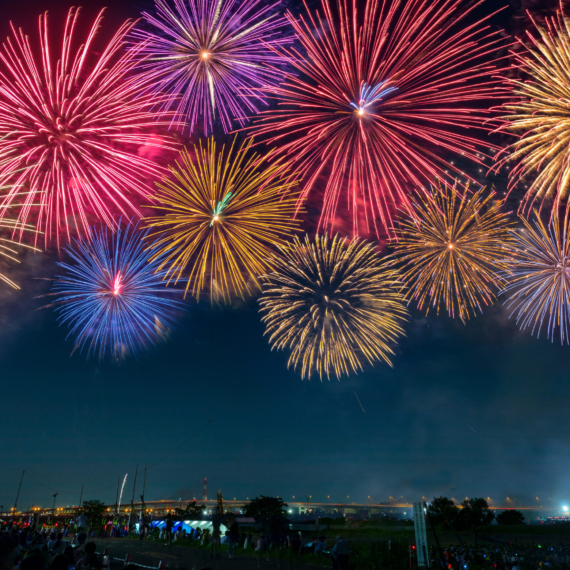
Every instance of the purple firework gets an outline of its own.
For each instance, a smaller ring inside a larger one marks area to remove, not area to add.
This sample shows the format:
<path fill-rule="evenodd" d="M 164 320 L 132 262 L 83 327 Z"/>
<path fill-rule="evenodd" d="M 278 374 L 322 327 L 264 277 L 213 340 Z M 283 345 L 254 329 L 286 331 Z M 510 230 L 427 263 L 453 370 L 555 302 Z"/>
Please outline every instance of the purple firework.
<path fill-rule="evenodd" d="M 233 119 L 243 126 L 248 113 L 257 113 L 259 103 L 265 103 L 261 89 L 276 84 L 280 73 L 271 67 L 282 61 L 282 56 L 275 53 L 274 48 L 290 41 L 280 35 L 279 29 L 287 20 L 271 12 L 279 3 L 267 5 L 259 0 L 175 0 L 173 8 L 164 0 L 156 0 L 156 16 L 143 12 L 143 17 L 154 29 L 150 31 L 139 29 L 133 30 L 133 36 L 142 43 L 140 69 L 144 78 L 151 81 L 153 94 L 168 94 L 167 100 L 157 106 L 156 115 L 161 116 L 171 110 L 175 112 L 171 124 L 186 122 L 191 134 L 199 119 L 203 117 L 205 134 L 212 130 L 213 120 L 219 119 L 225 132 L 230 131 Z"/>

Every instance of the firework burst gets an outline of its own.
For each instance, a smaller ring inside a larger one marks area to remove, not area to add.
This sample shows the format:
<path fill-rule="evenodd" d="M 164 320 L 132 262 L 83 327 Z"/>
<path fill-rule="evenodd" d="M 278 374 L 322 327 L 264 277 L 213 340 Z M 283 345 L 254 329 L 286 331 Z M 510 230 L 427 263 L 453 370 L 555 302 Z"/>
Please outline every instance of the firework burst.
<path fill-rule="evenodd" d="M 514 232 L 514 243 L 511 249 L 510 273 L 508 284 L 504 292 L 509 295 L 506 304 L 512 311 L 510 316 L 516 313 L 516 320 L 523 330 L 530 327 L 533 335 L 536 329 L 538 337 L 543 326 L 547 327 L 547 337 L 554 341 L 555 329 L 560 328 L 561 343 L 570 343 L 568 328 L 570 320 L 570 222 L 567 216 L 563 221 L 559 219 L 558 210 L 555 209 L 549 226 L 545 225 L 535 211 L 534 227 L 527 218 L 521 217 L 525 228 Z"/>
<path fill-rule="evenodd" d="M 151 247 L 155 251 L 154 257 L 162 258 L 160 265 L 168 278 L 176 281 L 188 273 L 187 289 L 199 299 L 201 292 L 208 290 L 211 300 L 229 301 L 233 294 L 243 297 L 259 287 L 257 277 L 268 270 L 272 247 L 285 243 L 285 239 L 293 233 L 298 224 L 293 218 L 297 196 L 296 191 L 286 192 L 296 185 L 294 181 L 284 179 L 287 173 L 280 160 L 267 164 L 255 153 L 249 152 L 252 142 L 251 138 L 236 149 L 236 138 L 228 148 L 224 144 L 219 151 L 212 137 L 205 146 L 194 147 L 196 157 L 194 161 L 188 152 L 182 153 L 182 159 L 172 170 L 172 177 L 164 179 L 157 187 L 156 197 L 165 215 L 147 218 L 148 225 L 155 231 L 151 236 L 157 239 Z"/>
<path fill-rule="evenodd" d="M 161 144 L 153 131 L 157 126 L 148 110 L 152 97 L 143 93 L 144 87 L 128 78 L 136 53 L 123 53 L 123 43 L 132 25 L 125 23 L 97 56 L 94 52 L 94 40 L 102 19 L 102 12 L 97 16 L 83 44 L 76 49 L 79 11 L 71 9 L 68 15 L 59 55 L 54 59 L 55 49 L 49 38 L 47 15 L 40 16 L 38 53 L 23 32 L 12 27 L 13 34 L 0 51 L 0 184 L 11 184 L 11 189 L 1 203 L 3 216 L 7 207 L 16 203 L 21 206 L 19 221 L 23 224 L 33 216 L 37 229 L 44 232 L 46 245 L 55 239 L 59 248 L 62 232 L 69 242 L 71 232 L 88 235 L 90 214 L 109 225 L 113 224 L 113 212 L 138 212 L 132 196 L 148 196 L 152 190 L 150 178 L 162 176 L 163 171 L 143 155 L 143 147 L 155 147 Z"/>
<path fill-rule="evenodd" d="M 492 192 L 486 193 L 484 187 L 472 194 L 466 190 L 462 196 L 455 186 L 440 185 L 424 200 L 415 204 L 413 215 L 404 214 L 400 221 L 394 246 L 396 258 L 404 264 L 403 279 L 408 287 L 407 301 L 415 300 L 420 310 L 426 309 L 426 315 L 432 306 L 438 312 L 443 305 L 451 317 L 469 318 L 471 312 L 482 311 L 482 306 L 493 304 L 495 297 L 494 290 L 498 290 L 506 283 L 501 273 L 507 269 L 507 247 L 510 241 L 508 215 L 501 210 L 502 204 Z"/>
<path fill-rule="evenodd" d="M 115 233 L 107 227 L 92 230 L 91 239 L 74 240 L 73 246 L 67 246 L 66 251 L 72 259 L 72 263 L 58 263 L 66 272 L 66 276 L 57 276 L 51 293 L 58 298 L 51 306 L 56 306 L 59 322 L 67 324 L 70 329 L 69 336 L 75 337 L 75 349 L 87 349 L 88 355 L 98 354 L 102 360 L 108 352 L 117 360 L 130 353 L 135 354 L 144 348 L 164 339 L 173 324 L 173 313 L 180 303 L 169 297 L 163 280 L 165 275 L 158 267 L 160 259 L 150 263 L 141 239 L 146 235 L 131 226 L 122 227 L 120 222 Z"/>
<path fill-rule="evenodd" d="M 532 45 L 526 46 L 521 42 L 524 51 L 513 55 L 521 72 L 530 79 L 524 81 L 514 78 L 505 80 L 513 90 L 515 101 L 502 106 L 502 110 L 508 112 L 498 130 L 516 135 L 518 140 L 497 155 L 496 170 L 510 161 L 517 163 L 510 172 L 509 191 L 519 183 L 526 183 L 528 188 L 522 204 L 523 209 L 529 209 L 535 201 L 554 200 L 556 208 L 560 200 L 568 198 L 570 189 L 570 108 L 568 104 L 570 97 L 570 77 L 567 72 L 570 59 L 570 22 L 563 16 L 562 12 L 558 12 L 555 18 L 546 18 L 546 29 L 535 24 L 540 38 L 527 34 Z"/>
<path fill-rule="evenodd" d="M 156 107 L 158 116 L 169 110 L 174 109 L 174 119 L 187 126 L 191 134 L 201 116 L 205 134 L 212 130 L 215 118 L 219 120 L 227 133 L 235 119 L 243 127 L 248 113 L 255 113 L 264 100 L 259 88 L 275 84 L 279 72 L 267 65 L 279 64 L 282 58 L 273 51 L 275 47 L 286 43 L 288 39 L 280 37 L 278 30 L 286 21 L 272 13 L 277 4 L 265 5 L 256 0 L 175 0 L 173 8 L 164 0 L 156 0 L 157 15 L 142 14 L 154 31 L 135 30 L 132 35 L 143 43 L 141 69 L 146 79 L 152 80 L 151 94 L 168 94 L 166 101 Z"/>
<path fill-rule="evenodd" d="M 354 238 L 351 242 L 335 237 L 330 241 L 326 236 L 317 236 L 313 244 L 306 236 L 304 244 L 296 237 L 294 242 L 281 249 L 282 255 L 274 258 L 275 270 L 264 277 L 263 293 L 260 304 L 271 348 L 291 350 L 288 365 L 296 369 L 300 366 L 302 378 L 310 378 L 313 373 L 329 378 L 333 373 L 337 378 L 363 369 L 363 363 L 372 364 L 376 361 L 384 361 L 391 365 L 389 357 L 393 352 L 390 346 L 403 332 L 402 324 L 407 314 L 401 291 L 402 287 L 398 273 L 376 253 L 372 244 Z"/>
<path fill-rule="evenodd" d="M 436 176 L 446 179 L 448 172 L 465 174 L 445 158 L 445 154 L 454 154 L 479 163 L 483 162 L 488 144 L 476 136 L 489 130 L 482 124 L 489 119 L 488 111 L 478 109 L 482 101 L 503 97 L 496 78 L 497 64 L 488 57 L 498 49 L 501 39 L 482 20 L 466 26 L 461 20 L 470 10 L 463 7 L 463 0 L 440 1 L 412 0 L 405 2 L 369 0 L 363 13 L 357 13 L 356 3 L 345 0 L 322 0 L 323 20 L 319 12 L 312 14 L 306 6 L 308 17 L 287 16 L 299 39 L 304 51 L 285 50 L 286 55 L 298 74 L 287 74 L 283 83 L 270 90 L 279 101 L 279 107 L 262 112 L 249 129 L 255 134 L 265 135 L 272 142 L 279 141 L 280 154 L 286 155 L 305 178 L 301 199 L 307 197 L 320 177 L 326 176 L 320 227 L 332 226 L 339 204 L 351 209 L 353 227 L 356 232 L 362 221 L 377 234 L 392 231 L 392 213 L 397 206 L 410 209 L 409 188 L 421 188 Z"/>

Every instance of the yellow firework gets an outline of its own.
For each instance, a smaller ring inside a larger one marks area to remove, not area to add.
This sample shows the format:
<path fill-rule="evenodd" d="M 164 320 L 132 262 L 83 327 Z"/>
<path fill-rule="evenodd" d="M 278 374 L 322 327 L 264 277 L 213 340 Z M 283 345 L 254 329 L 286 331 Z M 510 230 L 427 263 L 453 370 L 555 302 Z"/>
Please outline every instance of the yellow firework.
<path fill-rule="evenodd" d="M 568 197 L 570 188 L 570 76 L 569 72 L 570 58 L 570 23 L 559 11 L 555 18 L 546 20 L 546 29 L 536 25 L 539 38 L 530 37 L 531 45 L 515 55 L 518 69 L 529 79 L 524 80 L 507 78 L 506 81 L 512 85 L 516 101 L 502 106 L 509 114 L 505 116 L 499 130 L 515 134 L 519 139 L 497 156 L 497 168 L 512 161 L 516 163 L 510 173 L 509 189 L 519 182 L 527 183 L 528 187 L 523 206 L 531 206 L 535 200 L 553 199 L 557 202 Z"/>
<path fill-rule="evenodd" d="M 36 251 L 41 251 L 36 248 L 11 239 L 14 234 L 21 234 L 29 231 L 37 233 L 35 229 L 32 225 L 26 224 L 16 220 L 2 218 L 0 221 L 0 257 L 19 263 L 20 263 L 16 257 L 18 250 L 22 247 Z M 4 273 L 0 272 L 0 280 L 15 289 L 20 289 L 20 287 Z"/>
<path fill-rule="evenodd" d="M 462 196 L 456 188 L 445 185 L 432 188 L 432 194 L 415 204 L 414 218 L 405 214 L 400 221 L 397 241 L 393 244 L 396 258 L 405 264 L 403 278 L 408 288 L 406 295 L 408 302 L 415 299 L 420 310 L 435 308 L 437 315 L 443 304 L 451 317 L 469 318 L 471 312 L 493 303 L 495 298 L 495 291 L 506 284 L 500 272 L 508 270 L 507 247 L 511 240 L 508 217 L 501 209 L 502 205 L 493 192 L 485 193 L 484 187 L 472 194 L 467 189 Z"/>
<path fill-rule="evenodd" d="M 390 345 L 403 333 L 402 324 L 407 315 L 398 272 L 388 263 L 382 260 L 371 244 L 355 239 L 350 242 L 336 237 L 330 241 L 326 236 L 317 236 L 313 244 L 307 236 L 303 244 L 296 236 L 293 243 L 281 249 L 282 256 L 275 258 L 275 271 L 263 277 L 263 293 L 260 304 L 271 348 L 291 350 L 288 366 L 301 369 L 301 375 L 308 378 L 314 373 L 329 378 L 333 373 L 337 378 L 361 370 L 365 362 L 372 364 L 380 359 L 391 365 L 389 356 L 393 351 Z"/>
<path fill-rule="evenodd" d="M 167 280 L 187 279 L 186 291 L 199 298 L 203 291 L 209 292 L 211 300 L 229 300 L 234 293 L 242 297 L 259 287 L 257 277 L 270 269 L 269 260 L 273 246 L 282 244 L 297 228 L 297 222 L 293 219 L 298 193 L 290 189 L 297 183 L 288 176 L 284 164 L 279 161 L 268 162 L 249 150 L 253 142 L 250 138 L 237 148 L 235 137 L 230 146 L 222 145 L 220 149 L 211 137 L 205 146 L 194 146 L 195 158 L 186 150 L 171 171 L 172 176 L 163 180 L 158 186 L 156 197 L 165 215 L 147 219 L 148 225 L 155 231 L 147 236 L 157 238 L 152 245 L 153 259 L 164 256 L 161 268 L 167 268 Z"/>

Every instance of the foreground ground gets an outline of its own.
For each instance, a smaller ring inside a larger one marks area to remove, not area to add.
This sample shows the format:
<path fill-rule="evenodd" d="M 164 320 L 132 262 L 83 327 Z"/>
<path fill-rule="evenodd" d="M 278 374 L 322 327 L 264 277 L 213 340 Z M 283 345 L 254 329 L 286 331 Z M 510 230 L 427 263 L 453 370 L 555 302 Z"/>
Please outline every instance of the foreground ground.
<path fill-rule="evenodd" d="M 101 553 L 108 548 L 111 559 L 111 570 L 122 568 L 127 555 L 131 554 L 133 563 L 139 566 L 157 569 L 162 560 L 169 569 L 200 570 L 205 567 L 214 570 L 246 570 L 259 568 L 287 570 L 290 566 L 287 561 L 275 559 L 261 559 L 238 552 L 237 556 L 233 559 L 228 559 L 226 551 L 222 553 L 219 560 L 210 560 L 210 551 L 199 548 L 189 548 L 173 545 L 166 545 L 150 541 L 142 541 L 125 539 L 107 538 L 105 539 L 94 539 L 98 547 L 97 551 Z M 314 570 L 315 566 L 299 563 L 292 566 L 297 570 Z"/>

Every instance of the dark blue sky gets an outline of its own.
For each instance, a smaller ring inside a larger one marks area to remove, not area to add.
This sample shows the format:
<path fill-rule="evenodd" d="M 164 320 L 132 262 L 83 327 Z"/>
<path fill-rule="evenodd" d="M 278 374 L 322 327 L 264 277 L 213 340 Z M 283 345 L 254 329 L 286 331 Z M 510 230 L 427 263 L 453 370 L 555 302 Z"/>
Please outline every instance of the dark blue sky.
<path fill-rule="evenodd" d="M 49 310 L 33 311 L 45 301 L 31 298 L 47 284 L 23 279 L 23 289 L 2 307 L 0 346 L 3 458 L 0 467 L 0 505 L 13 503 L 22 468 L 36 480 L 24 479 L 20 505 L 49 504 L 54 489 L 65 504 L 77 502 L 81 485 L 85 485 L 84 498 L 99 498 L 113 503 L 117 476 L 148 464 L 147 496 L 151 498 L 200 496 L 202 478 L 208 476 L 211 492 L 220 488 L 228 498 L 266 494 L 340 500 L 349 495 L 355 501 L 399 495 L 409 499 L 441 492 L 462 499 L 465 495 L 551 497 L 555 503 L 570 496 L 567 474 L 570 463 L 568 451 L 570 390 L 567 380 L 568 348 L 518 332 L 499 304 L 465 326 L 458 321 L 417 317 L 408 325 L 407 338 L 400 343 L 393 370 L 382 364 L 364 374 L 337 382 L 302 381 L 286 368 L 286 355 L 269 351 L 254 304 L 222 308 L 191 304 L 173 341 L 137 361 L 105 366 L 70 353 L 72 347 Z M 56 270 L 51 259 L 35 257 L 31 273 L 49 276 Z"/>
<path fill-rule="evenodd" d="M 33 298 L 47 290 L 49 283 L 31 278 L 55 275 L 57 256 L 28 256 L 16 273 L 23 290 L 0 289 L 0 433 L 0 505 L 13 505 L 22 469 L 27 471 L 18 504 L 50 506 L 53 492 L 59 492 L 58 505 L 78 503 L 81 486 L 85 486 L 84 498 L 114 502 L 117 476 L 129 472 L 128 496 L 136 464 L 147 467 L 147 498 L 199 498 L 203 478 L 208 476 L 211 496 L 219 488 L 227 498 L 266 494 L 302 498 L 312 494 L 313 500 L 364 501 L 370 496 L 379 501 L 402 495 L 409 500 L 440 493 L 462 499 L 467 495 L 491 497 L 497 502 L 508 495 L 558 505 L 570 499 L 569 421 L 568 348 L 519 332 L 500 304 L 468 323 L 414 315 L 394 360 L 394 370 L 384 364 L 340 382 L 303 381 L 286 367 L 286 355 L 270 352 L 254 302 L 226 308 L 190 304 L 172 341 L 140 359 L 117 366 L 70 355 L 72 344 L 49 310 L 35 311 L 47 301 Z M 36 32 L 36 15 L 48 8 L 53 16 L 63 16 L 69 7 L 64 1 L 26 0 L 24 14 L 21 0 L 2 0 L 2 35 L 10 18 Z M 136 2 L 121 1 L 108 11 L 109 24 L 137 14 Z M 90 12 L 104 3 L 89 1 Z"/>

